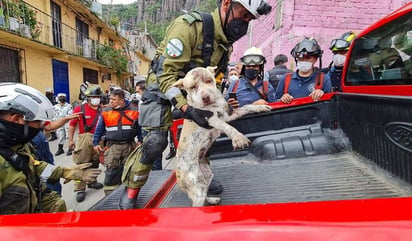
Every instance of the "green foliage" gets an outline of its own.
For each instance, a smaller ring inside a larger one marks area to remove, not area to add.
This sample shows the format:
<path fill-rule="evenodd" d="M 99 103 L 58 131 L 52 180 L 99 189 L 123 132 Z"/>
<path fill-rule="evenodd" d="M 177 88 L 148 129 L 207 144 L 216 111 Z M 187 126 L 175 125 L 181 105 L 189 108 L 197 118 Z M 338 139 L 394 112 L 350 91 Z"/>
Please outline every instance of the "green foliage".
<path fill-rule="evenodd" d="M 116 72 L 119 77 L 122 72 L 126 72 L 127 70 L 128 59 L 124 56 L 122 55 L 122 51 L 119 49 L 115 49 L 111 44 L 105 43 L 105 44 L 98 47 L 97 50 L 97 58 L 99 62 L 100 63 L 109 67 L 116 71 Z"/>
<path fill-rule="evenodd" d="M 198 10 L 202 12 L 212 12 L 217 6 L 217 1 L 215 0 L 202 0 L 204 1 L 200 1 L 199 5 L 199 9 Z"/>

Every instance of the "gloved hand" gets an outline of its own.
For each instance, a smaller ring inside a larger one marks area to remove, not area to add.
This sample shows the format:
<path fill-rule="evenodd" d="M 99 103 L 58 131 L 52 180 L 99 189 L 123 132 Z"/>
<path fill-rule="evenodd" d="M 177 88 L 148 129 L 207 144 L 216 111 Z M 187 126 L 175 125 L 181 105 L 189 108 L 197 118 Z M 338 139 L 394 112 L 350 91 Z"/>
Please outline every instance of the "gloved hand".
<path fill-rule="evenodd" d="M 69 180 L 80 180 L 86 182 L 87 184 L 91 183 L 96 182 L 97 177 L 101 172 L 101 170 L 96 168 L 88 168 L 93 164 L 91 163 L 82 163 L 84 164 L 80 164 L 73 167 L 64 168 L 63 174 L 63 178 L 67 179 L 63 182 L 66 183 L 71 181 Z"/>
<path fill-rule="evenodd" d="M 187 119 L 192 120 L 201 127 L 209 129 L 213 128 L 211 127 L 210 127 L 207 121 L 207 119 L 211 117 L 213 114 L 213 112 L 205 110 L 198 109 L 191 106 L 188 106 L 188 107 L 184 113 L 183 114 L 183 118 Z"/>

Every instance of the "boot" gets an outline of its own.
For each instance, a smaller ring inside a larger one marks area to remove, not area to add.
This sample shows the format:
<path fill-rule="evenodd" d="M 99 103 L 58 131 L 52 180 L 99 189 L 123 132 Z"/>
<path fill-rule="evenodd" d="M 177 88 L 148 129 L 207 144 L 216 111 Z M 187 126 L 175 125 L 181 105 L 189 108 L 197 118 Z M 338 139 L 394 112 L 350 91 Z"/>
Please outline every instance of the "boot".
<path fill-rule="evenodd" d="M 165 158 L 167 160 L 171 159 L 172 158 L 176 155 L 176 152 L 174 147 L 170 147 L 170 150 L 168 154 Z"/>
<path fill-rule="evenodd" d="M 58 149 L 56 153 L 55 152 L 55 156 L 58 156 L 64 153 L 63 146 L 63 144 L 59 144 L 58 147 Z"/>
<path fill-rule="evenodd" d="M 209 188 L 207 194 L 208 195 L 217 195 L 223 192 L 223 187 L 221 183 L 220 182 L 213 179 L 212 180 L 209 186 Z"/>
<path fill-rule="evenodd" d="M 58 139 L 56 134 L 57 133 L 53 131 L 49 133 L 51 134 L 51 135 L 48 141 L 51 142 Z"/>
<path fill-rule="evenodd" d="M 68 156 L 72 155 L 72 151 L 73 150 L 69 149 L 66 154 Z"/>
<path fill-rule="evenodd" d="M 135 209 L 136 205 L 137 197 L 140 190 L 140 188 L 135 188 L 125 187 L 124 191 L 123 192 L 120 197 L 119 205 L 119 209 L 122 210 Z"/>

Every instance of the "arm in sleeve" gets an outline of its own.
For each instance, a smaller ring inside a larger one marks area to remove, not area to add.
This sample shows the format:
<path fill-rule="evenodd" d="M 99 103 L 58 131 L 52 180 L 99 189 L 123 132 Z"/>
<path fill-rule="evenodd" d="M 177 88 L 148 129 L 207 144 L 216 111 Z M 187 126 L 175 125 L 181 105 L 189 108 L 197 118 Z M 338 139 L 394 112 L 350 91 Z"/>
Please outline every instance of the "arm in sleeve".
<path fill-rule="evenodd" d="M 330 79 L 329 74 L 326 74 L 324 77 L 324 79 L 322 89 L 325 93 L 330 93 L 332 90 L 331 80 Z"/>
<path fill-rule="evenodd" d="M 98 146 L 101 138 L 105 133 L 105 125 L 104 121 L 102 117 L 102 115 L 100 115 L 98 121 L 96 125 L 95 131 L 93 137 L 93 146 Z"/>
<path fill-rule="evenodd" d="M 285 77 L 287 75 L 283 75 L 278 84 L 275 94 L 275 98 L 277 101 L 281 99 L 280 98 L 284 95 Z"/>

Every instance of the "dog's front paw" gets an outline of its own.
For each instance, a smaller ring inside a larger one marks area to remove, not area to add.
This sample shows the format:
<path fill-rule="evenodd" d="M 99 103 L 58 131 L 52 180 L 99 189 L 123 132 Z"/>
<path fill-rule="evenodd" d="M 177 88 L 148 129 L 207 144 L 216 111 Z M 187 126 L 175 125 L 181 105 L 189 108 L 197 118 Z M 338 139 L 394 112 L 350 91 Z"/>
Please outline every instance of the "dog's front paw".
<path fill-rule="evenodd" d="M 248 147 L 250 145 L 250 141 L 247 137 L 240 133 L 237 133 L 232 140 L 232 144 L 234 149 L 242 149 Z"/>
<path fill-rule="evenodd" d="M 254 107 L 257 109 L 254 111 L 258 113 L 263 112 L 270 112 L 272 109 L 273 108 L 267 105 L 255 105 Z"/>

